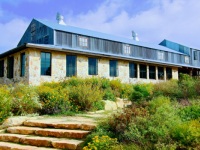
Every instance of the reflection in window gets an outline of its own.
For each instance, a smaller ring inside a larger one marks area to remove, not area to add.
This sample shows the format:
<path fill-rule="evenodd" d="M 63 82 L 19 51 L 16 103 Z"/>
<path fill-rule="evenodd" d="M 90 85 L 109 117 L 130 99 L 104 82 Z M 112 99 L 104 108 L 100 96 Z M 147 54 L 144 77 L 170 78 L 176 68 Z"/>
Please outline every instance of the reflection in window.
<path fill-rule="evenodd" d="M 130 78 L 137 78 L 137 64 L 136 64 L 132 62 L 130 62 L 129 65 L 129 74 Z"/>
<path fill-rule="evenodd" d="M 130 45 L 123 45 L 124 54 L 128 55 L 129 53 L 130 55 L 131 50 L 129 49 L 131 49 Z"/>
<path fill-rule="evenodd" d="M 162 67 L 158 67 L 158 79 L 160 80 L 164 80 L 164 68 Z"/>
<path fill-rule="evenodd" d="M 156 79 L 156 67 L 154 66 L 149 66 L 149 79 Z"/>
<path fill-rule="evenodd" d="M 110 60 L 110 64 L 109 62 L 110 66 L 110 76 L 113 77 L 117 77 L 118 75 L 117 61 L 118 60 Z"/>
<path fill-rule="evenodd" d="M 140 64 L 140 78 L 147 78 L 147 69 L 146 65 Z"/>
<path fill-rule="evenodd" d="M 69 77 L 76 76 L 76 56 L 72 55 L 67 55 L 66 58 L 66 76 Z"/>
<path fill-rule="evenodd" d="M 189 64 L 189 57 L 187 56 L 185 56 L 185 63 L 188 64 Z"/>
<path fill-rule="evenodd" d="M 47 52 L 42 52 L 41 55 L 41 75 L 46 75 L 51 76 L 51 53 Z"/>
<path fill-rule="evenodd" d="M 96 58 L 88 58 L 88 74 L 91 75 L 97 75 L 98 73 L 98 59 Z"/>
<path fill-rule="evenodd" d="M 166 78 L 169 79 L 167 80 L 172 79 L 172 68 L 168 68 L 167 66 L 166 71 Z"/>
<path fill-rule="evenodd" d="M 4 77 L 4 60 L 0 60 L 0 77 Z"/>
<path fill-rule="evenodd" d="M 25 53 L 22 53 L 21 56 L 21 63 L 20 61 L 21 65 L 21 76 L 24 76 L 25 74 L 25 60 L 26 62 L 25 57 Z"/>
<path fill-rule="evenodd" d="M 158 51 L 158 60 L 164 60 L 164 52 L 160 51 Z"/>
<path fill-rule="evenodd" d="M 11 78 L 9 79 L 13 78 L 14 70 L 14 57 L 12 56 L 13 57 L 8 57 L 7 62 L 7 78 Z"/>

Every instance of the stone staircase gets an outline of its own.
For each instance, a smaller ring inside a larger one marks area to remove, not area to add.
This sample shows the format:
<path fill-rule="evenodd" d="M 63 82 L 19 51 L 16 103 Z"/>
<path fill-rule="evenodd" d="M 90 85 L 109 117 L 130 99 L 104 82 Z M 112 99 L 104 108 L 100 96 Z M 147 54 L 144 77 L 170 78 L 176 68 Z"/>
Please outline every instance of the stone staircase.
<path fill-rule="evenodd" d="M 96 123 L 90 121 L 86 119 L 81 118 L 73 120 L 73 119 L 69 120 L 63 119 L 56 119 L 48 118 L 46 119 L 41 119 L 29 120 L 25 121 L 22 125 L 18 126 L 9 127 L 2 133 L 0 133 L 0 150 L 45 150 L 66 149 L 73 150 L 80 149 L 85 137 L 96 127 Z"/>

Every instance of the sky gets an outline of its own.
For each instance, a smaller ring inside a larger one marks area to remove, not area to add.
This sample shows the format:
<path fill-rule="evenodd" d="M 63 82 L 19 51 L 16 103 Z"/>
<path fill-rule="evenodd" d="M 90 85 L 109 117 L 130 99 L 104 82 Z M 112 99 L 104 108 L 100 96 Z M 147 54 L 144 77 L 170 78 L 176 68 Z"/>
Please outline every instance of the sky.
<path fill-rule="evenodd" d="M 75 26 L 123 37 L 127 38 L 131 38 L 131 31 L 134 30 L 138 35 L 140 41 L 150 43 L 159 44 L 164 39 L 166 39 L 180 43 L 187 46 L 200 49 L 200 0 L 0 0 L 0 53 L 2 53 L 16 47 L 20 39 L 33 18 L 46 20 L 56 22 L 56 16 L 57 12 L 64 16 L 64 20 L 67 25 Z"/>

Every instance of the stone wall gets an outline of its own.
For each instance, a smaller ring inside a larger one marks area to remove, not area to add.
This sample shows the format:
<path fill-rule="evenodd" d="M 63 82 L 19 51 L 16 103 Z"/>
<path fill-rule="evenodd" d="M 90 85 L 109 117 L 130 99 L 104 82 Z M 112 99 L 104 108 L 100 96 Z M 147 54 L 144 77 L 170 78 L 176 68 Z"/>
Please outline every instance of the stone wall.
<path fill-rule="evenodd" d="M 66 75 L 66 55 L 70 54 L 66 52 L 62 52 L 46 50 L 39 49 L 33 48 L 28 48 L 25 50 L 14 54 L 14 78 L 12 79 L 7 79 L 7 58 L 4 59 L 5 63 L 4 64 L 5 69 L 4 78 L 0 78 L 0 83 L 4 83 L 23 82 L 34 85 L 38 85 L 43 82 L 59 81 L 67 78 Z M 166 81 L 166 76 L 165 80 L 158 80 L 157 71 L 158 73 L 157 66 L 156 69 L 156 80 L 152 80 L 148 78 L 148 74 L 146 79 L 140 79 L 139 76 L 139 63 L 137 64 L 138 78 L 129 78 L 129 61 L 122 60 L 118 60 L 118 77 L 110 77 L 109 74 L 109 58 L 97 57 L 98 59 L 98 75 L 95 75 L 95 77 L 101 77 L 111 79 L 120 79 L 122 82 L 127 83 L 150 82 L 154 83 L 160 81 Z M 77 77 L 80 77 L 84 78 L 89 77 L 93 77 L 93 75 L 88 75 L 88 57 L 90 57 L 91 56 L 82 55 L 78 54 L 80 55 L 77 55 Z M 51 62 L 52 67 L 51 68 L 51 76 L 49 76 L 41 75 L 41 57 L 40 59 L 41 52 L 50 52 L 52 57 Z M 25 51 L 26 57 L 26 64 L 25 77 L 20 77 L 20 54 Z M 173 79 L 178 79 L 178 68 L 173 67 L 175 68 L 172 68 L 172 73 Z M 147 66 L 147 75 L 149 71 L 148 63 Z M 166 71 L 165 67 L 164 70 Z"/>

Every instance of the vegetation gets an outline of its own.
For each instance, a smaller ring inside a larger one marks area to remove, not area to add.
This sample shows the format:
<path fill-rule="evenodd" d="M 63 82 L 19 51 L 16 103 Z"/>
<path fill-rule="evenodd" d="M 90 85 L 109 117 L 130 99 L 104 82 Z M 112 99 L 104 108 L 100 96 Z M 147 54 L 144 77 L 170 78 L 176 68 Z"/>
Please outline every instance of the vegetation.
<path fill-rule="evenodd" d="M 57 82 L 45 83 L 39 86 L 29 86 L 20 84 L 18 85 L 12 86 L 0 85 L 0 123 L 9 116 L 12 115 L 23 115 L 33 113 L 38 113 L 42 115 L 49 114 L 49 115 L 62 114 L 72 114 L 80 112 L 99 110 L 104 109 L 104 100 L 108 100 L 115 101 L 117 96 L 132 101 L 132 105 L 130 107 L 119 110 L 108 119 L 100 123 L 96 130 L 87 137 L 84 149 L 111 149 L 115 150 L 154 149 L 200 149 L 200 79 L 191 77 L 187 75 L 181 75 L 179 80 L 170 80 L 166 82 L 162 82 L 155 84 L 144 84 L 142 83 L 133 85 L 129 84 L 123 84 L 118 80 L 110 80 L 102 78 L 93 78 L 85 79 L 72 77 L 68 80 Z"/>

